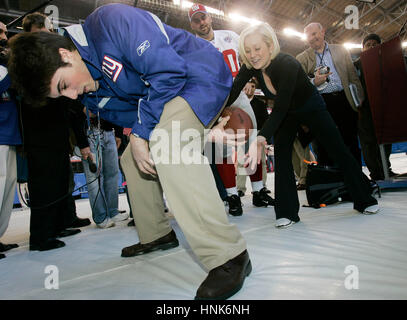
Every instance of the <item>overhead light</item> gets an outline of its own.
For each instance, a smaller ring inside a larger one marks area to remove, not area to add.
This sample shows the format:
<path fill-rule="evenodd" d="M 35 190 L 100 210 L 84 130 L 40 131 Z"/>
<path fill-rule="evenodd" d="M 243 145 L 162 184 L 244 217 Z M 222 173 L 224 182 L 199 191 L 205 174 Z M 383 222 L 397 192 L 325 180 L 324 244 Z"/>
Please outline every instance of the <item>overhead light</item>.
<path fill-rule="evenodd" d="M 362 44 L 349 43 L 345 43 L 343 44 L 345 48 L 349 50 L 352 49 L 361 49 L 363 48 Z M 402 48 L 407 47 L 407 41 L 403 42 L 402 43 Z"/>
<path fill-rule="evenodd" d="M 189 1 L 179 0 L 173 0 L 173 3 L 176 5 L 180 5 L 182 8 L 187 9 L 191 8 L 194 3 Z M 222 16 L 224 16 L 224 12 L 208 6 L 205 6 L 206 10 L 210 13 Z"/>
<path fill-rule="evenodd" d="M 295 36 L 303 40 L 306 40 L 306 35 L 303 33 L 301 33 L 291 28 L 286 28 L 283 30 L 284 34 L 285 34 L 289 36 Z"/>
<path fill-rule="evenodd" d="M 228 17 L 234 20 L 231 22 L 245 22 L 250 24 L 255 25 L 262 23 L 262 21 L 256 19 L 250 18 L 240 15 L 236 13 L 231 13 L 227 15 L 229 16 Z"/>
<path fill-rule="evenodd" d="M 234 21 L 231 22 L 245 22 L 250 24 L 255 25 L 262 23 L 262 21 L 253 18 L 249 18 L 236 13 L 231 13 L 227 15 L 229 16 L 228 17 Z M 183 0 L 173 0 L 173 4 L 181 6 L 183 9 L 187 9 L 191 8 L 194 3 L 189 1 Z M 205 6 L 206 10 L 210 13 L 222 16 L 225 16 L 224 12 L 208 6 Z"/>
<path fill-rule="evenodd" d="M 210 13 L 216 14 L 222 16 L 224 16 L 224 12 L 220 10 L 218 10 L 214 8 L 208 7 L 206 6 L 207 11 Z"/>
<path fill-rule="evenodd" d="M 362 49 L 362 44 L 358 43 L 360 44 L 352 43 L 344 43 L 343 45 L 346 49 L 350 50 L 351 49 Z"/>

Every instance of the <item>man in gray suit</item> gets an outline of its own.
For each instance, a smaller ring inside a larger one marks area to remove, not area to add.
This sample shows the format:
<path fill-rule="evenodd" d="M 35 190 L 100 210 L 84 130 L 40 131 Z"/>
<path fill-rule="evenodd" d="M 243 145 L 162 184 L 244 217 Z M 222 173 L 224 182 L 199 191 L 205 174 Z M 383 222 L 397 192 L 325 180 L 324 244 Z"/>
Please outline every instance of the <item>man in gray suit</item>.
<path fill-rule="evenodd" d="M 325 40 L 325 31 L 321 24 L 313 22 L 308 25 L 303 29 L 307 37 L 307 41 L 310 47 L 301 53 L 296 57 L 324 99 L 328 109 L 338 128 L 345 143 L 356 160 L 361 164 L 361 152 L 358 144 L 357 131 L 358 116 L 357 107 L 354 100 L 349 86 L 352 84 L 356 89 L 361 101 L 362 99 L 363 90 L 349 53 L 342 45 L 328 44 Z M 331 159 L 324 149 L 317 141 L 313 144 L 313 148 L 316 153 L 319 164 L 326 165 L 334 165 L 335 159 Z"/>

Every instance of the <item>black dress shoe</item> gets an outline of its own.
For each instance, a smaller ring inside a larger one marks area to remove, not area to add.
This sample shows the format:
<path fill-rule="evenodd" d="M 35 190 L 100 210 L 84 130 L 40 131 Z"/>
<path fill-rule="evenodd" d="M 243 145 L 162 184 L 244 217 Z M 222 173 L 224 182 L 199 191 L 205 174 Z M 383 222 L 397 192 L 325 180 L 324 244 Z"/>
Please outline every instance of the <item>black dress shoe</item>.
<path fill-rule="evenodd" d="M 121 255 L 123 257 L 131 257 L 140 255 L 148 253 L 153 251 L 160 250 L 167 250 L 179 246 L 179 243 L 174 232 L 173 229 L 170 233 L 156 240 L 146 244 L 137 243 L 137 244 L 127 247 L 123 248 Z"/>
<path fill-rule="evenodd" d="M 65 246 L 65 243 L 59 240 L 55 239 L 50 239 L 46 241 L 41 243 L 35 244 L 30 244 L 30 246 L 29 250 L 32 251 L 36 250 L 37 251 L 45 251 L 63 247 Z"/>
<path fill-rule="evenodd" d="M 135 226 L 135 222 L 133 218 L 130 222 L 128 222 L 127 226 L 131 227 L 129 226 Z"/>
<path fill-rule="evenodd" d="M 245 194 L 246 193 L 241 190 L 238 190 L 238 195 L 239 197 L 243 197 Z"/>
<path fill-rule="evenodd" d="M 199 287 L 196 294 L 195 300 L 224 300 L 232 296 L 239 291 L 242 287 L 246 276 L 250 274 L 252 268 L 247 249 L 240 254 L 222 265 L 211 270 L 206 278 Z"/>
<path fill-rule="evenodd" d="M 2 259 L 6 257 L 4 254 L 0 254 L 0 259 Z"/>
<path fill-rule="evenodd" d="M 254 206 L 259 207 L 267 207 L 268 205 L 273 206 L 275 205 L 275 199 L 274 199 L 270 196 L 267 193 L 267 189 L 265 188 L 263 188 L 259 191 L 257 191 L 253 192 L 253 197 L 252 202 Z"/>
<path fill-rule="evenodd" d="M 79 228 L 87 226 L 91 224 L 91 223 L 90 219 L 86 218 L 77 218 L 72 224 L 70 227 L 71 228 Z"/>
<path fill-rule="evenodd" d="M 237 195 L 233 194 L 233 195 L 227 197 L 226 200 L 228 202 L 229 208 L 229 214 L 235 216 L 241 216 L 243 213 L 241 201 L 240 197 Z"/>
<path fill-rule="evenodd" d="M 11 249 L 19 247 L 18 244 L 6 244 L 0 243 L 0 252 L 5 252 Z"/>
<path fill-rule="evenodd" d="M 67 237 L 70 236 L 80 233 L 82 231 L 79 229 L 65 229 L 61 231 L 57 234 L 57 238 Z"/>

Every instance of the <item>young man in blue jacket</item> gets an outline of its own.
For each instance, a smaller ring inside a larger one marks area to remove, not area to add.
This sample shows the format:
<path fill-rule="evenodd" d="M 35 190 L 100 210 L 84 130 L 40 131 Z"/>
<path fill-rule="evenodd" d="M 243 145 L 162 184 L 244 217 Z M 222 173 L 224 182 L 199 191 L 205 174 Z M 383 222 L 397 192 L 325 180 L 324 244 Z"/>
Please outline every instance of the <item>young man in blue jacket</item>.
<path fill-rule="evenodd" d="M 121 162 L 126 176 L 140 243 L 123 249 L 122 256 L 126 257 L 140 255 L 156 250 L 164 250 L 178 246 L 178 240 L 165 215 L 162 194 L 163 190 L 176 219 L 195 255 L 210 272 L 197 291 L 195 299 L 226 299 L 238 291 L 252 269 L 245 241 L 236 227 L 228 221 L 209 166 L 201 154 L 205 139 L 204 129 L 211 127 L 218 117 L 227 98 L 232 84 L 232 77 L 220 53 L 208 42 L 198 39 L 188 32 L 167 26 L 151 13 L 121 4 L 111 4 L 99 8 L 87 18 L 84 25 L 75 25 L 65 29 L 65 37 L 45 33 L 19 34 L 11 43 L 12 52 L 10 64 L 10 74 L 23 97 L 30 99 L 65 96 L 75 99 L 79 96 L 84 104 L 94 113 L 120 126 L 133 128 L 130 144 L 123 155 Z M 187 148 L 191 157 L 180 157 Z M 37 76 L 35 82 L 30 78 L 33 73 Z"/>

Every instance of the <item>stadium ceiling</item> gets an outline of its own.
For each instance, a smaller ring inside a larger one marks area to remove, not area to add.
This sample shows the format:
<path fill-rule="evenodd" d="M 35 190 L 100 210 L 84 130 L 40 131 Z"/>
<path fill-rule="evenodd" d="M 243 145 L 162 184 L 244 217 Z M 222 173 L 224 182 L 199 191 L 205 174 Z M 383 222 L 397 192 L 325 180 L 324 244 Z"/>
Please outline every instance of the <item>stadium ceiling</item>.
<path fill-rule="evenodd" d="M 407 0 L 376 0 L 372 1 L 352 0 L 201 0 L 200 3 L 225 12 L 225 16 L 213 15 L 214 29 L 230 29 L 239 33 L 248 23 L 233 20 L 228 17 L 228 13 L 237 13 L 244 16 L 267 22 L 277 31 L 281 44 L 282 49 L 292 54 L 296 54 L 306 48 L 306 44 L 299 38 L 286 36 L 283 32 L 284 28 L 289 27 L 301 32 L 306 25 L 311 22 L 320 22 L 326 30 L 326 38 L 329 43 L 342 43 L 347 42 L 360 43 L 364 36 L 370 33 L 377 33 L 385 40 L 389 40 L 398 34 L 407 19 Z M 49 4 L 57 8 L 59 15 L 59 25 L 64 26 L 75 23 L 81 23 L 95 8 L 108 3 L 124 3 L 151 11 L 159 16 L 166 23 L 172 26 L 185 29 L 190 31 L 189 21 L 187 17 L 187 9 L 183 9 L 172 0 L 124 0 L 120 1 L 98 0 L 54 0 Z M 38 6 L 46 0 L 0 0 L 0 21 L 7 23 L 15 19 L 26 12 Z M 346 29 L 346 18 L 355 12 L 356 7 L 358 12 L 358 29 Z M 406 26 L 401 35 L 403 41 L 407 40 Z M 352 8 L 352 12 L 346 11 Z M 43 7 L 40 11 L 45 12 Z"/>

